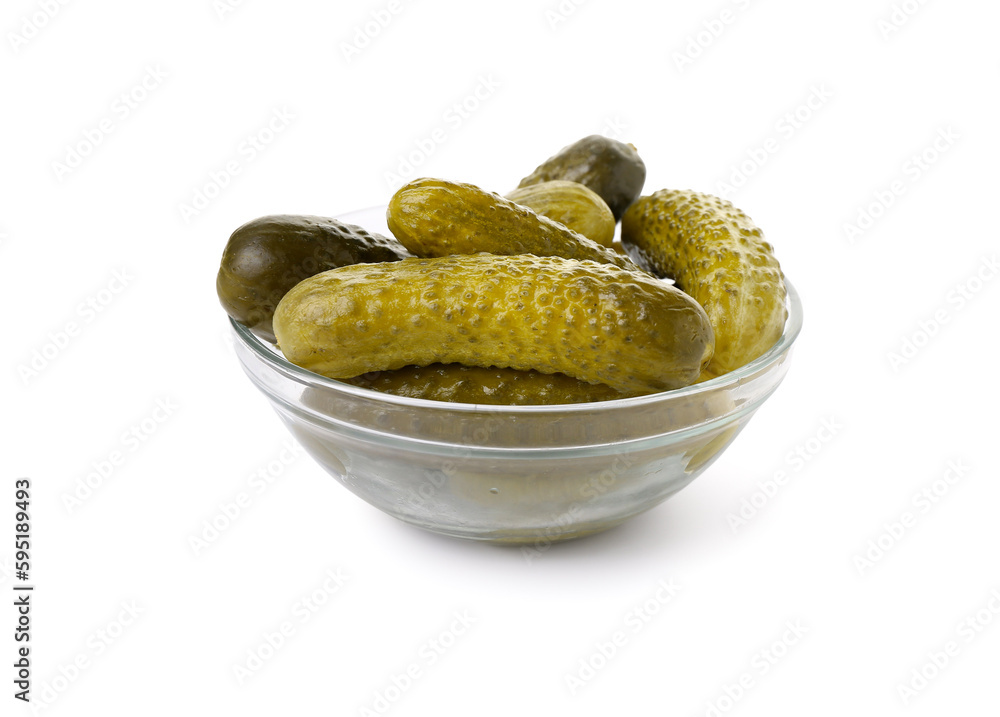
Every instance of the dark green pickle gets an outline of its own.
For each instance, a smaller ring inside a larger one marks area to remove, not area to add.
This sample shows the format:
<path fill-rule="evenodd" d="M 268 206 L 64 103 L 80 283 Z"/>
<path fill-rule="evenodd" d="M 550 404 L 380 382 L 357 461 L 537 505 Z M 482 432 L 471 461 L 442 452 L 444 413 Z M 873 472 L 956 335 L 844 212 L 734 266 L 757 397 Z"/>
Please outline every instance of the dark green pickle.
<path fill-rule="evenodd" d="M 222 306 L 231 317 L 250 328 L 256 335 L 269 342 L 275 342 L 272 324 L 274 311 L 281 298 L 294 286 L 302 280 L 329 269 L 361 263 L 390 262 L 413 256 L 395 240 L 331 218 L 303 215 L 269 215 L 250 221 L 234 231 L 225 247 L 217 279 L 217 292 Z"/>
<path fill-rule="evenodd" d="M 646 178 L 646 167 L 634 146 L 599 135 L 593 135 L 584 138 L 564 148 L 544 162 L 518 184 L 518 189 L 544 182 L 556 180 L 572 181 L 585 185 L 600 196 L 611 210 L 616 222 L 621 219 L 627 208 L 639 197 Z"/>

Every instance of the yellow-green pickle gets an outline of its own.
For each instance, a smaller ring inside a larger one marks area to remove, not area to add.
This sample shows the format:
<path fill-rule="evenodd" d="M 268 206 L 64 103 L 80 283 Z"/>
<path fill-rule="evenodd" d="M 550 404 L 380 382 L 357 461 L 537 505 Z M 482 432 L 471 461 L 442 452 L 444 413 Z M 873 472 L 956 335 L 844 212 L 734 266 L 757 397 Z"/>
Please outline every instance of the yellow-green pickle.
<path fill-rule="evenodd" d="M 600 383 L 587 383 L 560 373 L 545 374 L 530 370 L 526 371 L 507 368 L 468 366 L 457 364 L 432 364 L 425 367 L 410 366 L 395 370 L 375 372 L 345 380 L 353 385 L 399 396 L 421 399 L 487 405 L 539 405 L 570 404 L 603 401 L 630 397 L 639 394 L 622 392 Z"/>
<path fill-rule="evenodd" d="M 396 192 L 388 204 L 387 221 L 389 229 L 399 242 L 415 255 L 422 257 L 436 257 L 483 252 L 501 255 L 532 254 L 538 256 L 554 256 L 600 262 L 635 271 L 641 271 L 629 258 L 597 243 L 563 225 L 495 193 L 488 192 L 474 185 L 430 178 L 422 178 L 409 183 Z"/>
<path fill-rule="evenodd" d="M 715 340 L 705 311 L 689 295 L 649 275 L 591 261 L 521 255 L 503 257 L 482 253 L 343 267 L 318 274 L 297 284 L 280 302 L 274 316 L 274 329 L 282 352 L 293 363 L 330 378 L 352 378 L 368 372 L 444 363 L 562 373 L 584 382 L 604 384 L 623 392 L 655 392 L 692 384 L 711 359 Z"/>
<path fill-rule="evenodd" d="M 787 315 L 784 279 L 780 266 L 762 232 L 747 215 L 727 201 L 711 195 L 690 191 L 665 189 L 641 198 L 629 208 L 622 220 L 622 244 L 635 262 L 659 276 L 671 278 L 704 308 L 712 324 L 716 343 L 714 356 L 703 378 L 721 375 L 740 367 L 765 353 L 781 337 Z"/>
<path fill-rule="evenodd" d="M 605 247 L 611 247 L 615 236 L 616 222 L 610 209 L 601 197 L 584 185 L 577 182 L 553 180 L 517 189 L 507 194 L 506 198 L 516 203 L 529 208 L 539 214 L 555 221 Z"/>

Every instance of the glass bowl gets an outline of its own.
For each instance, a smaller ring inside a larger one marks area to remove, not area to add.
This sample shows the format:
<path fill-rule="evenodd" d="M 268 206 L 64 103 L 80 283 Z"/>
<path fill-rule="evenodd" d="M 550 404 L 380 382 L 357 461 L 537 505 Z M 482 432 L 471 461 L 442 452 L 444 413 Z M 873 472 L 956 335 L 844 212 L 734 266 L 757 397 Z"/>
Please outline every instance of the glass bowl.
<path fill-rule="evenodd" d="M 231 319 L 236 354 L 250 380 L 265 395 L 284 424 L 312 458 L 351 492 L 388 514 L 414 526 L 453 537 L 504 543 L 531 543 L 572 539 L 606 530 L 663 502 L 704 472 L 731 442 L 783 379 L 802 323 L 802 307 L 794 287 L 788 284 L 788 316 L 782 336 L 766 354 L 735 371 L 693 386 L 652 395 L 594 403 L 548 406 L 499 406 L 450 403 L 393 396 L 326 378 L 289 363 L 276 348 Z M 377 232 L 383 227 L 377 209 L 339 217 Z"/>

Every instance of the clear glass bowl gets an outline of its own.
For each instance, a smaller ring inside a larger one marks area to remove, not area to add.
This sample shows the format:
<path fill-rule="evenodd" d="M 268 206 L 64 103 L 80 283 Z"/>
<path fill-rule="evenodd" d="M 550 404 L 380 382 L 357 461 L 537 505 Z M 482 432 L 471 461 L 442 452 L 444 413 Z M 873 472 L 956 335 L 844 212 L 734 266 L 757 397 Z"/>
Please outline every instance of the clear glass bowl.
<path fill-rule="evenodd" d="M 803 318 L 797 291 L 788 283 L 788 318 L 781 338 L 765 355 L 729 374 L 685 388 L 647 396 L 603 402 L 555 406 L 494 406 L 450 403 L 393 396 L 328 379 L 289 363 L 276 347 L 263 341 L 235 321 L 231 321 L 236 353 L 248 377 L 267 398 L 289 430 L 315 460 L 350 491 L 386 513 L 415 526 L 454 537 L 505 543 L 565 540 L 604 531 L 663 502 L 703 472 L 732 441 L 783 379 Z M 379 232 L 375 209 L 340 218 Z"/>

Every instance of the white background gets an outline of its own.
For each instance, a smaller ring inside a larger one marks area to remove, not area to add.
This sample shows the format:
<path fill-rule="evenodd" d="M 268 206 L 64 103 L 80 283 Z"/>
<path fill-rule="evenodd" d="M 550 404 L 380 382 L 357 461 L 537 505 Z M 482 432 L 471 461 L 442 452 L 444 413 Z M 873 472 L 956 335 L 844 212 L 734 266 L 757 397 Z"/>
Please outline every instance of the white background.
<path fill-rule="evenodd" d="M 810 3 L 781 0 L 655 3 L 617 0 L 485 3 L 432 0 L 357 2 L 54 2 L 7 0 L 1 13 L 0 281 L 4 305 L 3 422 L 1 714 L 32 713 L 13 699 L 13 480 L 32 479 L 33 688 L 38 713 L 76 715 L 276 714 L 353 715 L 386 711 L 391 714 L 715 714 L 923 715 L 1000 713 L 1000 539 L 997 437 L 998 276 L 997 163 L 1000 6 L 985 0 Z M 786 380 L 724 455 L 700 479 L 663 505 L 604 535 L 553 547 L 531 561 L 521 551 L 439 538 L 396 522 L 354 497 L 305 456 L 289 459 L 286 431 L 235 361 L 213 285 L 222 248 L 233 228 L 268 213 L 337 214 L 384 203 L 403 179 L 436 175 L 504 192 L 560 147 L 597 132 L 636 144 L 648 167 L 647 191 L 669 186 L 721 193 L 736 170 L 748 178 L 728 196 L 762 227 L 805 304 L 805 325 Z M 252 501 L 201 551 L 191 544 L 243 492 Z M 117 450 L 122 459 L 88 496 L 78 486 Z M 282 113 L 288 120 L 253 153 L 246 142 Z M 287 621 L 293 633 L 274 651 L 264 641 Z M 600 651 L 618 630 L 626 639 L 609 658 Z M 271 657 L 239 677 L 253 650 Z M 450 634 L 457 613 L 474 622 L 461 635 Z M 251 480 L 262 471 L 275 479 L 260 492 Z M 335 593 L 326 574 L 347 578 Z"/>

